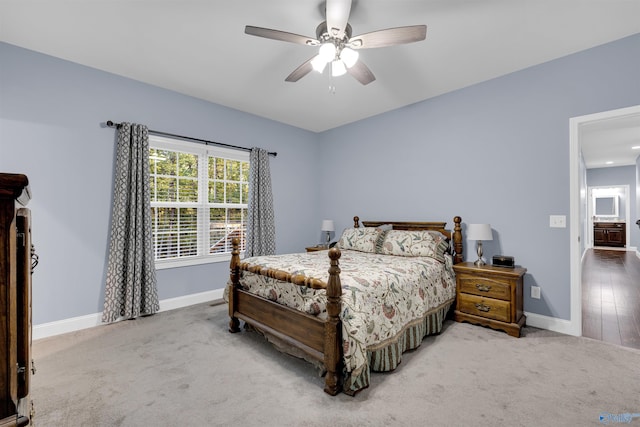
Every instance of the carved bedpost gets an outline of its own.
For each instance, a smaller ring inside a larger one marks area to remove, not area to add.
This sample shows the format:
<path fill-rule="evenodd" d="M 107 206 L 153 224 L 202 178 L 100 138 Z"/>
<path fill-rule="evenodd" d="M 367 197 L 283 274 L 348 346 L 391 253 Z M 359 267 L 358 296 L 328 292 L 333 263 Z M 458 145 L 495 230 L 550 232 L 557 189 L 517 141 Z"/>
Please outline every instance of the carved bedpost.
<path fill-rule="evenodd" d="M 234 315 L 236 311 L 237 307 L 235 298 L 236 290 L 240 285 L 240 271 L 239 266 L 240 262 L 239 238 L 232 238 L 232 255 L 230 265 L 230 275 L 231 285 L 228 292 L 229 306 L 229 314 L 230 318 L 229 325 L 229 331 L 232 333 L 240 332 L 239 321 Z"/>
<path fill-rule="evenodd" d="M 353 221 L 354 219 L 354 228 L 359 228 L 359 218 L 358 216 L 354 216 Z"/>
<path fill-rule="evenodd" d="M 329 249 L 329 257 L 331 261 L 326 291 L 327 299 L 327 311 L 328 317 L 325 323 L 324 362 L 327 372 L 325 378 L 325 386 L 324 391 L 331 395 L 336 395 L 339 391 L 341 385 L 342 367 L 342 347 L 340 314 L 342 307 L 341 301 L 342 289 L 339 275 L 340 271 L 338 259 L 342 256 L 340 250 L 336 248 Z"/>
<path fill-rule="evenodd" d="M 454 264 L 463 262 L 463 243 L 461 228 L 461 217 L 457 215 L 454 219 L 454 231 L 453 235 L 454 255 Z"/>

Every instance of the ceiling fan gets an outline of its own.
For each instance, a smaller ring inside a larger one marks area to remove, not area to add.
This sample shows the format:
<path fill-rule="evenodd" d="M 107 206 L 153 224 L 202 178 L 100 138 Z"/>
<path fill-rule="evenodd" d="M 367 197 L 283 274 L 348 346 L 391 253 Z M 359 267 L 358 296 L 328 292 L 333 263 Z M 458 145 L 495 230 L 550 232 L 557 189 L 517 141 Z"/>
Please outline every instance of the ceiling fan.
<path fill-rule="evenodd" d="M 314 70 L 322 73 L 327 64 L 331 64 L 331 73 L 334 77 L 348 73 L 365 86 L 375 80 L 375 76 L 363 62 L 358 60 L 358 49 L 384 47 L 421 41 L 426 38 L 426 25 L 419 25 L 390 28 L 352 36 L 352 29 L 348 21 L 351 9 L 352 0 L 326 0 L 326 20 L 319 24 L 316 29 L 316 38 L 308 37 L 283 31 L 247 25 L 245 29 L 245 34 L 315 47 L 319 46 L 318 53 L 295 69 L 284 81 L 295 82 Z"/>

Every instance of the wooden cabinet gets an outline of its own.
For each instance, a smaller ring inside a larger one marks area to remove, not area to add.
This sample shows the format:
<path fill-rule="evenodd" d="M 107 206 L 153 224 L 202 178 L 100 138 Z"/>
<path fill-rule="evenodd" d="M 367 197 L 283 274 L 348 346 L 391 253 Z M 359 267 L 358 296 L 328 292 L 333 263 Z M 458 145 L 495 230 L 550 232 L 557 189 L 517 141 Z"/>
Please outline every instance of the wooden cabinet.
<path fill-rule="evenodd" d="M 594 222 L 594 226 L 593 230 L 594 234 L 594 246 L 626 247 L 626 223 L 620 222 Z"/>
<path fill-rule="evenodd" d="M 515 337 L 519 337 L 526 320 L 523 310 L 523 279 L 526 269 L 518 267 L 513 268 L 495 267 L 488 265 L 478 267 L 469 262 L 454 265 L 456 276 L 456 309 L 454 313 L 454 319 L 459 322 L 466 321 L 502 330 Z"/>
<path fill-rule="evenodd" d="M 30 198 L 27 176 L 15 174 L 0 174 L 0 397 L 0 426 L 22 426 L 31 424 L 32 406 L 29 396 L 30 377 L 32 372 L 31 347 L 31 271 L 32 267 L 31 218 L 29 209 L 25 208 Z"/>

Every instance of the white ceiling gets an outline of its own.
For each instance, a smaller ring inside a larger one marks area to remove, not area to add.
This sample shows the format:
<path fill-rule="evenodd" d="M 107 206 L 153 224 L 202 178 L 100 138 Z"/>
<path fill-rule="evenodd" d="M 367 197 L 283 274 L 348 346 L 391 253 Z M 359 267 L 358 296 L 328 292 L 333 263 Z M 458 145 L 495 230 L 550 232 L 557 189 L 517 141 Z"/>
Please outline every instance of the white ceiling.
<path fill-rule="evenodd" d="M 612 118 L 582 124 L 580 128 L 580 144 L 587 169 L 596 168 L 635 165 L 637 157 L 640 156 L 640 114 L 634 114 Z"/>
<path fill-rule="evenodd" d="M 172 90 L 307 130 L 319 132 L 346 124 L 640 32 L 640 0 L 354 0 L 350 21 L 354 35 L 396 26 L 427 24 L 426 41 L 406 45 L 360 51 L 360 57 L 378 79 L 364 87 L 349 75 L 334 79 L 335 93 L 329 91 L 330 77 L 313 72 L 296 83 L 285 83 L 284 78 L 299 65 L 316 54 L 315 48 L 245 35 L 244 25 L 260 26 L 315 37 L 315 28 L 323 19 L 324 2 L 317 0 L 1 0 L 0 5 L 0 40 L 12 44 Z"/>

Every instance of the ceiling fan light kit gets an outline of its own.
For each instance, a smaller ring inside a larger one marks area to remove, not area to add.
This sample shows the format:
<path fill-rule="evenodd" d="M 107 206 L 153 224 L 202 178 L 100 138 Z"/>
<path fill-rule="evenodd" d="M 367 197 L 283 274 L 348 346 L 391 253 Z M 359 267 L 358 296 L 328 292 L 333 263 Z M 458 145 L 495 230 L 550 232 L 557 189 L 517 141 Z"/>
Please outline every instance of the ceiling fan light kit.
<path fill-rule="evenodd" d="M 332 43 L 325 43 L 321 45 L 321 46 L 318 54 L 321 59 L 325 61 L 325 63 L 332 61 L 336 56 L 336 52 L 337 50 L 334 44 Z"/>
<path fill-rule="evenodd" d="M 333 77 L 337 77 L 346 74 L 347 71 L 345 65 L 341 60 L 337 59 L 332 62 L 332 75 Z"/>
<path fill-rule="evenodd" d="M 327 64 L 331 62 L 331 76 L 336 77 L 348 73 L 365 86 L 375 80 L 375 76 L 363 62 L 359 60 L 358 49 L 385 47 L 422 41 L 426 38 L 426 25 L 418 25 L 384 29 L 352 37 L 352 29 L 348 21 L 351 8 L 351 0 L 326 0 L 326 20 L 318 25 L 316 29 L 316 39 L 283 31 L 253 26 L 245 26 L 245 34 L 309 46 L 320 47 L 316 55 L 299 66 L 284 80 L 288 82 L 296 82 L 313 70 L 323 73 Z"/>
<path fill-rule="evenodd" d="M 311 60 L 311 64 L 314 70 L 322 74 L 328 62 L 325 60 L 319 55 L 318 55 Z"/>
<path fill-rule="evenodd" d="M 351 48 L 347 47 L 343 48 L 340 54 L 340 57 L 344 63 L 347 68 L 350 68 L 354 66 L 357 61 L 359 57 L 359 53 Z"/>

